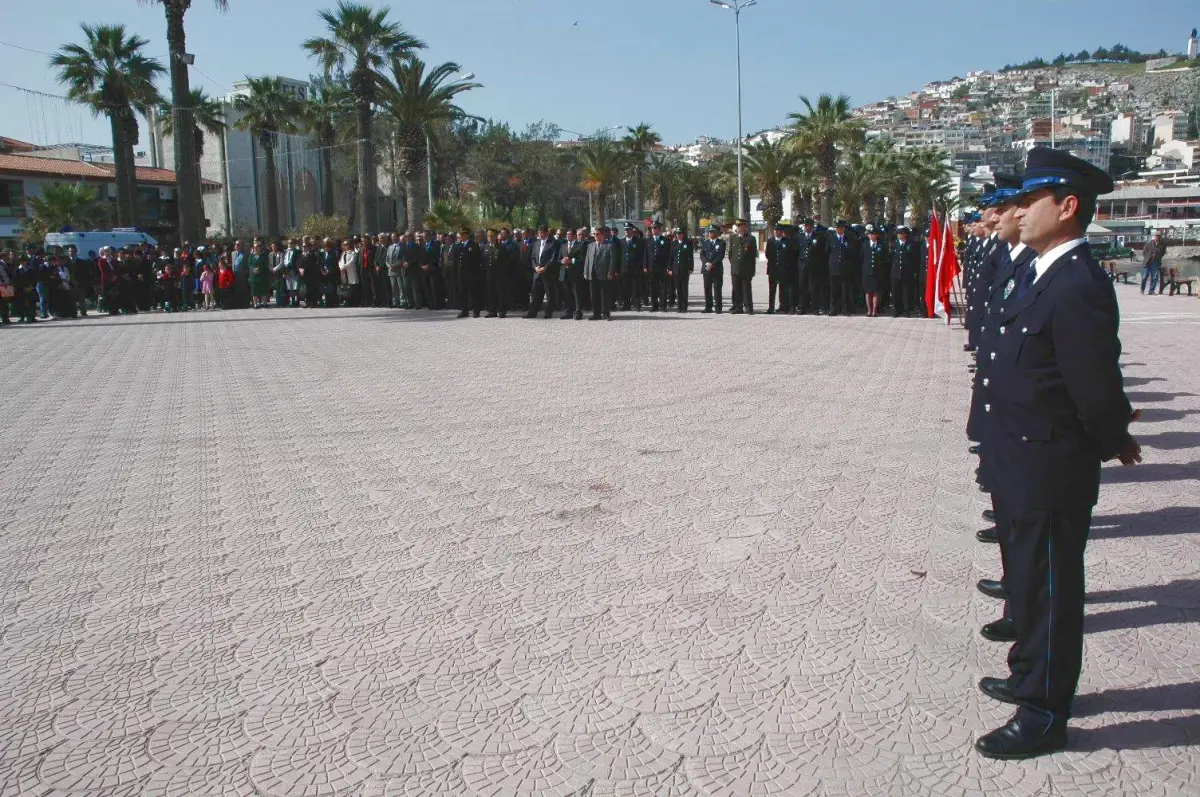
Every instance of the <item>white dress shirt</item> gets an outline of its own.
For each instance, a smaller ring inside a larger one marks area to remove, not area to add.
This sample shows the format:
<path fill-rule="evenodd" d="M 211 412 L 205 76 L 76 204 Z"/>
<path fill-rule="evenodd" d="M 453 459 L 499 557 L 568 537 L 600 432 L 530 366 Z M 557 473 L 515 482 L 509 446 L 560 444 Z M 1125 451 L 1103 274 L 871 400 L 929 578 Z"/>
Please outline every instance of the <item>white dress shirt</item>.
<path fill-rule="evenodd" d="M 1081 237 L 1062 244 L 1037 257 L 1034 263 L 1036 274 L 1034 279 L 1034 283 L 1061 257 L 1076 247 L 1086 243 L 1087 241 L 1086 237 Z"/>

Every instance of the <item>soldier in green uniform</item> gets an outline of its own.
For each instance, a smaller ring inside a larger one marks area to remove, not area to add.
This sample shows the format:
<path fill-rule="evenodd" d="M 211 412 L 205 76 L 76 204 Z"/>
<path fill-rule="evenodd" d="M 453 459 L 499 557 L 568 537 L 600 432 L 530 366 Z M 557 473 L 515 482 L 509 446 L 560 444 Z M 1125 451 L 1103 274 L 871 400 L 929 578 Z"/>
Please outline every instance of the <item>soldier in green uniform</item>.
<path fill-rule="evenodd" d="M 738 314 L 742 313 L 753 314 L 752 282 L 755 272 L 758 253 L 757 239 L 749 232 L 749 222 L 745 219 L 737 219 L 736 224 L 736 232 L 730 236 L 728 252 L 733 289 L 731 313 Z"/>
<path fill-rule="evenodd" d="M 676 309 L 680 314 L 688 311 L 688 292 L 690 275 L 694 269 L 694 248 L 692 242 L 687 236 L 687 228 L 680 226 L 674 229 L 675 239 L 672 243 L 671 256 L 668 274 L 672 277 L 672 281 L 675 287 L 676 303 Z"/>

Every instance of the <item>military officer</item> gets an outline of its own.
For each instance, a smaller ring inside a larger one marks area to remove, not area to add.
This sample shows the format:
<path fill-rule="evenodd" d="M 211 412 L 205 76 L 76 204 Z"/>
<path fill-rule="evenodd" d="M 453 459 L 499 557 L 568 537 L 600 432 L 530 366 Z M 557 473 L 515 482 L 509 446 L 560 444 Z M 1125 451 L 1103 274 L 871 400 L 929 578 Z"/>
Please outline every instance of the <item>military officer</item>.
<path fill-rule="evenodd" d="M 997 312 L 993 342 L 982 396 L 986 415 L 981 454 L 987 460 L 985 469 L 1011 513 L 1005 549 L 1010 611 L 1018 639 L 1010 653 L 1010 677 L 981 679 L 980 689 L 990 697 L 1019 707 L 1010 721 L 976 740 L 978 752 L 990 758 L 1022 759 L 1062 749 L 1082 662 L 1085 543 L 1099 490 L 1101 461 L 1116 459 L 1129 466 L 1141 460 L 1140 447 L 1128 430 L 1134 415 L 1124 391 L 1120 368 L 1119 313 L 1113 284 L 1090 252 L 1085 233 L 1095 211 L 1097 196 L 1112 191 L 1112 178 L 1087 162 L 1057 149 L 1038 147 L 1030 150 L 1016 212 L 1021 242 L 1039 254 Z"/>
<path fill-rule="evenodd" d="M 722 302 L 724 263 L 726 252 L 726 242 L 721 236 L 721 228 L 714 224 L 708 228 L 708 234 L 701 246 L 701 256 L 702 274 L 705 296 L 705 313 L 711 313 L 715 310 L 717 314 L 722 313 Z"/>
<path fill-rule="evenodd" d="M 778 295 L 780 309 L 785 310 L 787 303 L 787 279 L 786 266 L 782 261 L 781 253 L 787 249 L 787 225 L 781 221 L 774 225 L 773 236 L 767 240 L 765 248 L 766 269 L 768 278 L 768 305 L 767 314 L 775 314 L 776 299 Z"/>
<path fill-rule="evenodd" d="M 448 256 L 448 263 L 453 269 L 457 282 L 457 294 L 462 307 L 457 318 L 465 318 L 472 314 L 478 319 L 483 304 L 482 257 L 479 245 L 472 239 L 470 229 L 465 227 L 459 230 L 457 241 L 451 246 Z"/>
<path fill-rule="evenodd" d="M 634 224 L 627 222 L 624 228 L 625 233 L 621 247 L 623 307 L 626 311 L 635 309 L 640 312 L 643 308 L 644 289 L 645 281 L 644 266 L 646 255 L 646 244 L 641 232 Z"/>
<path fill-rule="evenodd" d="M 649 284 L 651 311 L 667 310 L 666 296 L 667 268 L 670 257 L 670 237 L 664 234 L 662 223 L 655 220 L 652 226 L 651 235 L 647 246 L 645 275 Z"/>
<path fill-rule="evenodd" d="M 673 230 L 675 238 L 672 243 L 670 264 L 668 268 L 668 274 L 673 280 L 677 305 L 676 310 L 680 313 L 687 313 L 690 275 L 694 269 L 694 246 L 687 234 L 687 227 L 678 226 Z"/>
<path fill-rule="evenodd" d="M 856 297 L 854 293 L 854 281 L 850 269 L 857 269 L 858 263 L 854 257 L 855 247 L 845 220 L 839 219 L 835 223 L 833 232 L 828 236 L 829 254 L 828 260 L 829 312 L 831 316 L 840 314 L 852 315 L 856 304 Z"/>
<path fill-rule="evenodd" d="M 737 219 L 735 223 L 735 233 L 730 236 L 727 251 L 729 259 L 732 282 L 732 304 L 731 313 L 736 314 L 744 313 L 754 314 L 753 304 L 752 281 L 755 275 L 758 253 L 757 239 L 749 231 L 749 222 L 745 219 Z"/>
<path fill-rule="evenodd" d="M 896 231 L 896 242 L 892 248 L 890 274 L 892 289 L 893 317 L 898 317 L 904 314 L 913 315 L 917 308 L 916 291 L 918 274 L 920 267 L 920 246 L 910 239 L 912 231 L 906 226 L 899 226 Z"/>

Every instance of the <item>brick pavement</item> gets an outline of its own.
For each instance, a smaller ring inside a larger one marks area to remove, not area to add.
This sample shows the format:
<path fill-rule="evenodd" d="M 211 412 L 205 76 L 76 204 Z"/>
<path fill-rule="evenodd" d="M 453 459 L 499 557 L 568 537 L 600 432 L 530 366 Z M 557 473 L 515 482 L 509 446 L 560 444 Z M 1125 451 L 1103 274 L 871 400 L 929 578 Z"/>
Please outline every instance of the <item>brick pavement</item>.
<path fill-rule="evenodd" d="M 1088 554 L 1090 598 L 1085 666 L 1069 752 L 1023 764 L 982 760 L 970 744 L 1009 713 L 974 690 L 978 676 L 1003 674 L 1004 648 L 977 635 L 999 606 L 975 592 L 975 579 L 997 574 L 997 549 L 974 542 L 984 496 L 975 490 L 963 431 L 969 390 L 960 332 L 923 320 L 621 315 L 615 322 L 452 320 L 449 313 L 279 310 L 56 322 L 0 333 L 6 415 L 0 445 L 7 458 L 0 499 L 0 794 L 45 795 L 873 795 L 1194 795 L 1200 791 L 1200 514 L 1195 346 L 1200 339 L 1200 304 L 1181 298 L 1147 298 L 1122 285 L 1126 371 L 1147 463 L 1133 470 L 1109 468 Z"/>

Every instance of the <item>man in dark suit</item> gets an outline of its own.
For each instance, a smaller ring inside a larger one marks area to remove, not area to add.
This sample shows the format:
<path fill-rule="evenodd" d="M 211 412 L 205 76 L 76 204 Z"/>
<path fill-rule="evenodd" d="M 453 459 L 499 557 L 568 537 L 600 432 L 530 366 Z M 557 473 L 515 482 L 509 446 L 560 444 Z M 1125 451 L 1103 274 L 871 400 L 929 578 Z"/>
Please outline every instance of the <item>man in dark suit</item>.
<path fill-rule="evenodd" d="M 1002 306 L 987 356 L 989 367 L 983 389 L 985 420 L 981 452 L 995 491 L 1002 495 L 1011 515 L 1004 545 L 1010 610 L 1017 637 L 1009 656 L 1009 678 L 983 678 L 978 686 L 987 696 L 1019 707 L 1009 722 L 976 740 L 977 751 L 990 758 L 1022 759 L 1062 749 L 1082 662 L 1084 582 L 1084 552 L 1093 508 L 1098 499 L 1101 461 L 1116 459 L 1129 466 L 1141 460 L 1140 448 L 1128 429 L 1134 417 L 1124 391 L 1120 368 L 1119 313 L 1113 284 L 1089 251 L 1085 231 L 1094 214 L 1097 196 L 1112 191 L 1113 181 L 1103 171 L 1060 150 L 1038 147 L 1029 153 L 1016 213 L 1021 242 L 1039 254 Z"/>
<path fill-rule="evenodd" d="M 715 312 L 722 313 L 722 302 L 724 263 L 726 252 L 726 243 L 721 237 L 721 228 L 715 224 L 709 227 L 707 239 L 702 243 L 700 256 L 705 297 L 705 313 Z"/>
<path fill-rule="evenodd" d="M 835 222 L 835 229 L 827 236 L 828 250 L 829 315 L 841 314 L 852 315 L 856 302 L 852 269 L 857 270 L 859 264 L 855 256 L 856 249 L 845 220 L 840 219 Z"/>
<path fill-rule="evenodd" d="M 753 314 L 753 304 L 752 281 L 755 275 L 758 253 L 758 243 L 754 235 L 749 232 L 749 222 L 745 219 L 738 219 L 735 223 L 735 231 L 730 237 L 727 249 L 730 266 L 730 273 L 732 285 L 731 314 Z"/>
<path fill-rule="evenodd" d="M 663 231 L 662 222 L 655 221 L 652 226 L 652 234 L 647 242 L 645 275 L 649 283 L 651 311 L 667 310 L 667 294 L 666 285 L 668 280 L 667 273 L 670 256 L 671 240 Z"/>
<path fill-rule="evenodd" d="M 784 309 L 786 302 L 786 277 L 780 256 L 781 250 L 786 247 L 787 225 L 781 221 L 774 225 L 773 236 L 767 240 L 765 247 L 766 270 L 768 278 L 768 314 L 774 314 L 777 294 L 779 300 L 780 310 Z"/>
<path fill-rule="evenodd" d="M 558 308 L 558 299 L 560 288 L 558 277 L 558 243 L 550 234 L 548 227 L 544 225 L 538 229 L 537 237 L 530 245 L 528 253 L 529 263 L 533 273 L 530 296 L 530 306 L 524 318 L 532 318 L 536 317 L 545 299 L 545 309 L 544 318 L 549 319 Z"/>
<path fill-rule="evenodd" d="M 892 248 L 890 273 L 893 308 L 893 318 L 906 314 L 913 315 L 917 309 L 916 295 L 917 279 L 920 268 L 920 246 L 910 239 L 911 231 L 907 226 L 899 226 L 896 231 L 896 242 Z"/>
<path fill-rule="evenodd" d="M 643 305 L 645 280 L 644 269 L 646 257 L 646 243 L 640 230 L 632 223 L 626 223 L 624 230 L 624 237 L 621 242 L 621 252 L 622 274 L 621 278 L 623 299 L 622 309 L 642 311 Z"/>
<path fill-rule="evenodd" d="M 680 313 L 686 313 L 688 308 L 688 299 L 690 275 L 694 269 L 694 247 L 692 241 L 687 235 L 686 227 L 679 226 L 674 229 L 674 239 L 672 243 L 670 264 L 668 268 L 668 273 L 672 280 L 675 287 L 676 311 Z"/>
<path fill-rule="evenodd" d="M 582 271 L 588 243 L 584 238 L 585 230 L 570 230 L 566 230 L 566 237 L 559 250 L 560 262 L 560 273 L 566 310 L 561 318 L 565 320 L 573 317 L 577 320 L 582 320 L 583 298 L 581 294 L 586 288 Z"/>

